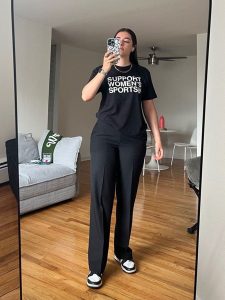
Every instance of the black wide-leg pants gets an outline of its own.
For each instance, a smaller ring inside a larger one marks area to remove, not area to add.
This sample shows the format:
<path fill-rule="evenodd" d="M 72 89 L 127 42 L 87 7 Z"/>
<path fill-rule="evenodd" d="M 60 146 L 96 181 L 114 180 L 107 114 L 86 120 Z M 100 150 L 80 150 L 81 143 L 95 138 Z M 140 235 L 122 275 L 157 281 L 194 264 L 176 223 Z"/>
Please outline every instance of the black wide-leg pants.
<path fill-rule="evenodd" d="M 109 245 L 110 228 L 111 216 L 115 191 L 117 197 L 116 222 L 114 240 L 114 251 L 117 257 L 121 258 L 132 259 L 132 251 L 129 247 L 129 243 L 132 224 L 133 209 L 139 181 L 139 179 L 142 168 L 146 150 L 146 135 L 138 139 L 133 137 L 129 137 L 124 135 L 120 132 L 102 121 L 98 120 L 92 132 L 91 139 L 91 195 L 90 218 L 89 247 L 88 251 L 89 269 L 93 272 L 98 274 L 103 273 L 106 265 Z"/>

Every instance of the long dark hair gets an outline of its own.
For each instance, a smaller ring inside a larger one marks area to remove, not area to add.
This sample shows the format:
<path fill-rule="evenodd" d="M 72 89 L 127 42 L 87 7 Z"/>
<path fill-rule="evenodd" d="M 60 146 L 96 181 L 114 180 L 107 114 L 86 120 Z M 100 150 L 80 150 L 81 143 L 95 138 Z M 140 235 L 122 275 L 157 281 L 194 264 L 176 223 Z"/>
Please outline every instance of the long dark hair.
<path fill-rule="evenodd" d="M 131 63 L 135 65 L 139 65 L 137 57 L 137 40 L 136 35 L 131 29 L 127 28 L 122 28 L 118 30 L 114 36 L 115 38 L 117 34 L 121 32 L 126 32 L 130 34 L 131 36 L 132 41 L 134 48 L 135 48 L 133 52 L 130 53 L 130 59 Z"/>

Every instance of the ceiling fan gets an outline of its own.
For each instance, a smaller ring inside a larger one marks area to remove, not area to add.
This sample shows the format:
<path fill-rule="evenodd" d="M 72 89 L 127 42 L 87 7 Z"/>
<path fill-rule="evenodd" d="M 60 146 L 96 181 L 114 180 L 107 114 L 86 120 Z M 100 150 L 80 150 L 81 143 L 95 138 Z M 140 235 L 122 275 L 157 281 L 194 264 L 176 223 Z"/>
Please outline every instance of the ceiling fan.
<path fill-rule="evenodd" d="M 185 59 L 188 57 L 174 57 L 176 56 L 172 57 L 160 57 L 156 56 L 155 51 L 159 49 L 158 47 L 154 46 L 152 46 L 151 49 L 153 52 L 153 53 L 148 54 L 148 57 L 138 57 L 139 60 L 147 60 L 148 62 L 148 64 L 154 65 L 158 65 L 159 61 L 159 60 L 166 61 L 173 61 L 177 59 Z"/>

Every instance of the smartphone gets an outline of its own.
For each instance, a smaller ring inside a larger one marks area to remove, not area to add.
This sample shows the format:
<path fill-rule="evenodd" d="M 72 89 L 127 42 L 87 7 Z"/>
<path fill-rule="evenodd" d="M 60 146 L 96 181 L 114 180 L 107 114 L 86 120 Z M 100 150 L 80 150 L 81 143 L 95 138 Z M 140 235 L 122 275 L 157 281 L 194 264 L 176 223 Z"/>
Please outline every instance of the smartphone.
<path fill-rule="evenodd" d="M 120 39 L 116 38 L 108 38 L 107 41 L 107 51 L 109 51 L 113 53 L 114 53 L 119 56 L 120 52 Z M 117 63 L 119 59 L 119 58 L 118 56 L 118 59 L 114 62 Z"/>

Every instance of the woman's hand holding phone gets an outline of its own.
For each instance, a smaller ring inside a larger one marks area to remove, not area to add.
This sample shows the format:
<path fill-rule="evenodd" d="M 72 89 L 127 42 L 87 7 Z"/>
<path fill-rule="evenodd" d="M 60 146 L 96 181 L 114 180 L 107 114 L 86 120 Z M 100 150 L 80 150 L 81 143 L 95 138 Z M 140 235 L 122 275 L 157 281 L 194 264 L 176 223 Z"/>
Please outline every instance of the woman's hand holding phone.
<path fill-rule="evenodd" d="M 109 51 L 107 51 L 104 56 L 103 60 L 103 64 L 102 69 L 107 73 L 109 72 L 112 66 L 113 65 L 114 65 L 117 60 L 118 62 L 118 54 L 113 53 Z"/>
<path fill-rule="evenodd" d="M 107 41 L 107 51 L 104 56 L 103 63 L 103 67 L 102 67 L 104 71 L 108 73 L 109 70 L 111 69 L 112 65 L 116 64 L 118 62 L 120 55 L 120 40 L 117 38 L 108 38 Z"/>

